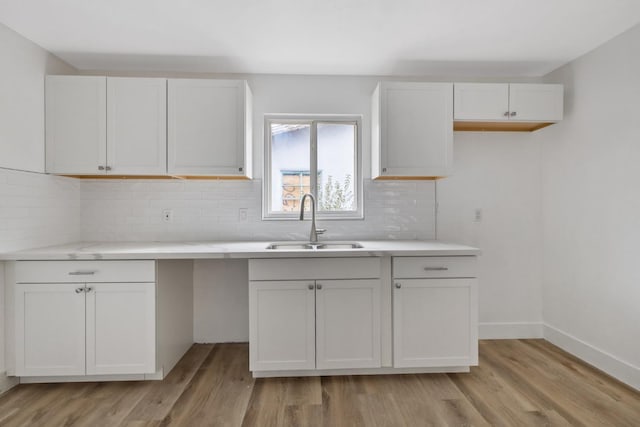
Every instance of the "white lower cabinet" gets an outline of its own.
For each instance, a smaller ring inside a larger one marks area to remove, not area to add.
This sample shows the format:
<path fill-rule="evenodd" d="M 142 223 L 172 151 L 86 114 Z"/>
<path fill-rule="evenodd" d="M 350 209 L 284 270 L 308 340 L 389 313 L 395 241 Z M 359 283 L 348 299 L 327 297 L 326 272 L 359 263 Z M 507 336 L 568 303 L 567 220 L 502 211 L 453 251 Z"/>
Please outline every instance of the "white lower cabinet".
<path fill-rule="evenodd" d="M 477 280 L 475 276 L 475 257 L 471 256 L 461 257 L 401 257 L 393 259 L 393 352 L 394 368 L 441 367 L 469 366 L 478 364 L 478 309 Z"/>
<path fill-rule="evenodd" d="M 156 369 L 155 362 L 156 357 L 155 312 L 155 283 L 95 283 L 87 286 L 86 301 L 86 375 L 128 374 L 154 373 Z"/>
<path fill-rule="evenodd" d="M 249 304 L 250 322 L 250 370 L 254 372 L 364 368 L 381 367 L 380 320 L 380 260 L 376 258 L 359 259 L 250 260 Z M 365 278 L 332 279 L 341 275 L 348 277 L 360 276 Z M 281 276 L 283 280 L 273 280 L 275 275 Z"/>
<path fill-rule="evenodd" d="M 19 283 L 16 287 L 16 376 L 47 376 L 123 374 L 155 373 L 155 283 L 91 283 L 87 284 L 69 283 Z"/>
<path fill-rule="evenodd" d="M 85 261 L 28 261 L 17 263 L 14 294 L 15 326 L 15 376 L 27 377 L 147 374 L 156 373 L 156 274 L 154 261 L 105 261 L 101 262 Z"/>
<path fill-rule="evenodd" d="M 150 374 L 155 372 L 155 283 L 19 283 L 16 287 L 16 376 L 93 375 L 122 374 Z"/>
<path fill-rule="evenodd" d="M 250 367 L 251 371 L 274 370 L 315 369 L 315 283 L 311 281 L 267 281 L 261 282 L 253 280 L 250 284 L 249 302 L 250 322 Z"/>
<path fill-rule="evenodd" d="M 39 283 L 37 284 L 17 284 L 15 293 L 16 325 L 16 376 L 27 376 L 80 375 L 85 375 L 85 298 L 84 291 L 77 293 L 76 289 L 80 288 L 78 284 L 70 283 Z"/>

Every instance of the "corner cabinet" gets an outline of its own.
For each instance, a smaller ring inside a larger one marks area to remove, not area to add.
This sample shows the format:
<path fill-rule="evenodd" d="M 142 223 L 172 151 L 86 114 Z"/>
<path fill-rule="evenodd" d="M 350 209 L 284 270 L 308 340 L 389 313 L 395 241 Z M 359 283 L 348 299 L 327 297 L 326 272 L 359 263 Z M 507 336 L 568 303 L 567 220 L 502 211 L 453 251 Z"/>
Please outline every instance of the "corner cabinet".
<path fill-rule="evenodd" d="M 251 112 L 252 94 L 246 81 L 235 80 L 175 79 L 168 79 L 168 174 L 173 175 L 208 175 L 238 177 L 251 177 Z"/>
<path fill-rule="evenodd" d="M 122 78 L 98 76 L 46 76 L 46 169 L 48 173 L 76 175 L 153 175 L 166 173 L 166 78 Z"/>
<path fill-rule="evenodd" d="M 563 85 L 559 84 L 483 83 L 455 83 L 454 94 L 454 123 L 455 130 L 496 130 L 527 131 L 536 130 L 559 121 L 563 120 Z"/>
<path fill-rule="evenodd" d="M 394 367 L 400 368 L 469 366 L 478 364 L 478 298 L 474 256 L 461 256 L 457 257 L 393 257 L 393 341 Z"/>
<path fill-rule="evenodd" d="M 423 179 L 444 177 L 450 174 L 452 165 L 453 121 L 453 83 L 397 82 L 380 82 L 374 92 L 372 102 L 372 179 Z"/>
<path fill-rule="evenodd" d="M 264 376 L 270 372 L 305 371 L 358 368 L 376 368 L 381 366 L 380 349 L 380 297 L 381 287 L 379 258 L 335 259 L 253 259 L 249 261 L 250 367 L 255 376 Z"/>

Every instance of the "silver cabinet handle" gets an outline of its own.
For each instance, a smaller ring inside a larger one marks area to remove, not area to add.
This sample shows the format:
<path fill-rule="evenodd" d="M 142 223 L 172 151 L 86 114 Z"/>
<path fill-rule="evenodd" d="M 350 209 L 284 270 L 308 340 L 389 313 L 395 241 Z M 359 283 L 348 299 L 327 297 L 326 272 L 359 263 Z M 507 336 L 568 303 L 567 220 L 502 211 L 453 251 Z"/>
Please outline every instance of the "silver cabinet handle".
<path fill-rule="evenodd" d="M 313 284 L 309 284 L 308 287 L 309 290 L 313 290 L 314 289 L 314 285 Z"/>
<path fill-rule="evenodd" d="M 243 172 L 243 167 L 239 167 L 238 170 L 239 172 Z"/>
<path fill-rule="evenodd" d="M 86 275 L 93 275 L 97 272 L 95 271 L 72 271 L 74 272 L 69 272 L 68 274 L 73 276 Z"/>
<path fill-rule="evenodd" d="M 75 291 L 76 294 L 80 294 L 80 293 L 84 292 L 85 289 L 82 287 L 78 288 L 76 288 Z"/>
<path fill-rule="evenodd" d="M 506 117 L 509 117 L 510 114 L 508 110 L 507 113 L 506 111 L 503 115 Z"/>
<path fill-rule="evenodd" d="M 98 170 L 105 170 L 105 167 L 103 166 L 98 166 Z"/>
<path fill-rule="evenodd" d="M 446 271 L 449 269 L 446 267 L 424 267 L 424 271 Z"/>
<path fill-rule="evenodd" d="M 316 287 L 317 290 L 321 290 L 322 288 L 322 284 L 317 284 Z"/>
<path fill-rule="evenodd" d="M 516 112 L 511 112 L 510 115 L 512 117 L 516 116 Z"/>
<path fill-rule="evenodd" d="M 86 292 L 88 293 L 93 291 L 93 288 L 91 287 L 86 287 L 85 289 L 85 293 Z"/>
<path fill-rule="evenodd" d="M 107 166 L 105 167 L 106 171 L 111 171 L 112 170 L 111 166 Z"/>
<path fill-rule="evenodd" d="M 387 168 L 382 168 L 382 172 L 387 172 Z"/>
<path fill-rule="evenodd" d="M 401 287 L 401 283 L 395 283 L 395 287 L 398 289 L 402 288 Z"/>

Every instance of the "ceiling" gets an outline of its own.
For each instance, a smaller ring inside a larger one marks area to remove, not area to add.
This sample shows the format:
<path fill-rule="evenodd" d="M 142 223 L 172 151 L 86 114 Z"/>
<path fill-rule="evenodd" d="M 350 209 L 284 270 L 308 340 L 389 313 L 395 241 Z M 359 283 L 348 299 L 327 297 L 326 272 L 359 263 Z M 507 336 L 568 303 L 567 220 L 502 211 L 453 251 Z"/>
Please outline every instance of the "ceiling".
<path fill-rule="evenodd" d="M 179 71 L 232 73 L 400 75 L 540 76 L 578 57 L 640 22 L 640 1 L 634 0 L 226 0 L 0 0 L 0 22 L 82 70 Z"/>

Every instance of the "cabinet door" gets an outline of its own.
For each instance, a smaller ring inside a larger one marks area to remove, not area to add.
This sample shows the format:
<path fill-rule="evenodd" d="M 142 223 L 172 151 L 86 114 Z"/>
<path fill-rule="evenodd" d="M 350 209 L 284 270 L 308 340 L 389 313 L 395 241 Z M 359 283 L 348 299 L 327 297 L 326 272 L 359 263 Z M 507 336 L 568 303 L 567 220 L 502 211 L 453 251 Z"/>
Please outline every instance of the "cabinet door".
<path fill-rule="evenodd" d="M 15 291 L 15 326 L 16 376 L 44 376 L 85 375 L 85 296 L 83 284 L 54 283 L 56 284 L 17 284 Z"/>
<path fill-rule="evenodd" d="M 106 78 L 90 76 L 46 76 L 46 172 L 51 173 L 74 174 L 95 174 L 104 173 L 106 162 Z"/>
<path fill-rule="evenodd" d="M 315 369 L 315 290 L 314 281 L 251 281 L 249 285 L 250 341 L 250 370 L 254 371 Z"/>
<path fill-rule="evenodd" d="M 394 367 L 447 367 L 476 365 L 478 360 L 477 337 L 477 285 L 475 279 L 395 279 L 394 284 L 393 304 L 394 336 Z"/>
<path fill-rule="evenodd" d="M 166 174 L 166 168 L 166 79 L 158 78 L 109 78 L 107 80 L 107 164 L 112 174 Z"/>
<path fill-rule="evenodd" d="M 323 280 L 316 283 L 316 356 L 318 369 L 361 368 L 373 368 L 381 366 L 380 353 L 380 280 Z"/>
<path fill-rule="evenodd" d="M 174 175 L 245 175 L 245 97 L 247 93 L 246 82 L 234 80 L 168 79 L 168 173 Z"/>
<path fill-rule="evenodd" d="M 557 84 L 510 84 L 510 108 L 512 120 L 549 122 L 562 120 L 563 116 L 563 85 Z"/>
<path fill-rule="evenodd" d="M 449 175 L 452 161 L 453 122 L 453 101 L 452 97 L 453 87 L 452 83 L 418 83 L 382 82 L 380 88 L 380 113 L 381 119 L 380 130 L 381 134 L 380 151 L 381 176 L 408 176 L 423 177 L 444 176 Z"/>
<path fill-rule="evenodd" d="M 86 310 L 87 344 L 86 356 L 87 360 L 86 373 L 90 375 L 115 374 L 138 374 L 155 372 L 156 333 L 155 328 L 155 283 L 91 283 L 87 285 L 86 297 L 87 305 Z"/>
<path fill-rule="evenodd" d="M 454 120 L 487 121 L 504 121 L 509 120 L 509 84 L 473 83 L 456 83 L 454 86 Z"/>

